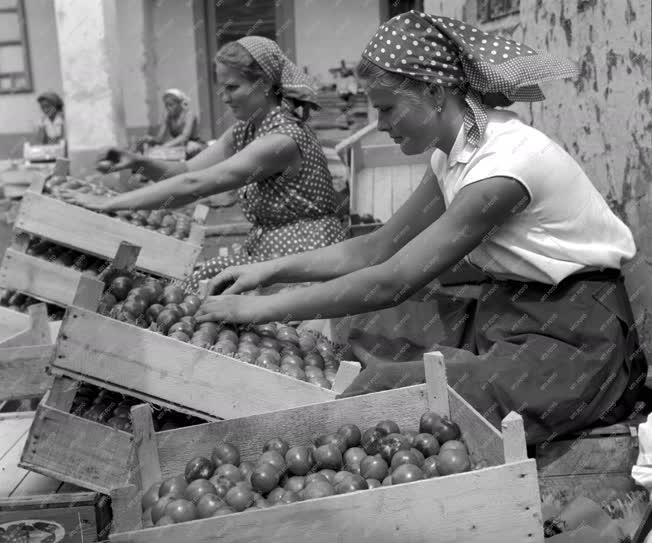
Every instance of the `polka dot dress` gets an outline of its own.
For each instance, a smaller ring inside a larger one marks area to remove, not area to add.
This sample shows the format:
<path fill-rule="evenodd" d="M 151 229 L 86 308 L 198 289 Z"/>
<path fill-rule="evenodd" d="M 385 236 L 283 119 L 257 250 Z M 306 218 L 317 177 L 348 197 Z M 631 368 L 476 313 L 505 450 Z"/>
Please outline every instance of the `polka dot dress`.
<path fill-rule="evenodd" d="M 578 72 L 576 65 L 567 59 L 540 52 L 512 40 L 490 34 L 456 19 L 434 16 L 412 10 L 398 15 L 381 25 L 363 52 L 363 57 L 387 71 L 403 74 L 411 78 L 438 85 L 461 88 L 466 94 L 465 134 L 468 142 L 477 146 L 485 131 L 487 122 L 485 96 L 495 94 L 510 102 L 519 101 L 533 102 L 545 99 L 538 83 L 545 81 L 576 76 Z"/>
<path fill-rule="evenodd" d="M 314 133 L 282 106 L 272 110 L 262 122 L 257 134 L 253 123 L 239 122 L 234 125 L 233 133 L 236 153 L 258 138 L 270 134 L 281 134 L 289 136 L 296 142 L 302 157 L 302 165 L 298 174 L 289 177 L 281 174 L 247 185 L 239 190 L 239 199 L 244 214 L 253 226 L 240 254 L 227 257 L 218 257 L 208 261 L 190 277 L 186 290 L 196 291 L 200 280 L 215 276 L 226 267 L 271 259 L 324 247 L 345 240 L 345 233 L 339 220 L 335 215 L 336 200 L 332 180 L 325 155 Z"/>

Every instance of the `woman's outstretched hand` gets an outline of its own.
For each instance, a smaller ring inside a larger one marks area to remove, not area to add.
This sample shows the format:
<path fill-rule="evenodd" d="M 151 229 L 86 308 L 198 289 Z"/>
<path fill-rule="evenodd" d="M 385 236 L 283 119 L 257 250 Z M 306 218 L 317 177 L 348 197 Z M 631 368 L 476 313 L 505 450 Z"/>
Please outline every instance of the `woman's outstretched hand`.
<path fill-rule="evenodd" d="M 195 315 L 196 322 L 254 323 L 259 321 L 256 315 L 257 311 L 260 307 L 260 297 L 256 296 L 232 295 L 224 295 L 220 296 L 209 296 L 203 303 Z"/>
<path fill-rule="evenodd" d="M 109 211 L 109 198 L 105 195 L 98 195 L 87 193 L 81 193 L 75 190 L 70 190 L 62 189 L 59 194 L 62 200 L 66 202 L 84 207 L 96 211 Z"/>
<path fill-rule="evenodd" d="M 209 280 L 208 287 L 208 295 L 229 295 L 238 294 L 268 285 L 272 278 L 273 268 L 266 262 L 229 267 L 225 269 L 213 278 Z"/>
<path fill-rule="evenodd" d="M 136 165 L 138 156 L 137 154 L 130 151 L 116 148 L 110 148 L 98 158 L 96 169 L 102 173 L 108 173 L 127 169 L 131 169 Z"/>

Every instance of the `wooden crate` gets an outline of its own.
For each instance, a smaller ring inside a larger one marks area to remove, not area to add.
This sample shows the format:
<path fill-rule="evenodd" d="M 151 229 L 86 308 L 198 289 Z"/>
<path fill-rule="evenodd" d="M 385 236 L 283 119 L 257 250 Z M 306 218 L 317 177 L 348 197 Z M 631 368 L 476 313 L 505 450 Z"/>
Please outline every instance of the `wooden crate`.
<path fill-rule="evenodd" d="M 336 541 L 376 542 L 380 541 L 497 543 L 544 542 L 535 461 L 527 459 L 522 418 L 513 412 L 503 419 L 502 435 L 446 384 L 443 358 L 439 352 L 425 356 L 428 383 L 310 406 L 192 427 L 154 435 L 148 429 L 152 424 L 143 417 L 137 461 L 141 467 L 138 484 L 113 493 L 116 532 L 109 539 L 115 543 L 176 542 L 180 541 L 207 542 L 274 542 L 305 541 L 331 543 Z M 417 430 L 420 416 L 427 409 L 449 416 L 459 424 L 473 460 L 487 466 L 470 472 L 306 501 L 168 526 L 140 530 L 140 490 L 159 480 L 182 473 L 186 463 L 192 456 L 209 452 L 216 441 L 226 438 L 240 449 L 242 460 L 253 460 L 269 438 L 279 436 L 293 444 L 308 443 L 314 436 L 333 431 L 345 423 L 353 423 L 364 429 L 388 417 L 407 430 Z"/>
<path fill-rule="evenodd" d="M 197 206 L 193 223 L 187 240 L 180 240 L 77 206 L 69 204 L 43 194 L 45 177 L 42 177 L 31 186 L 24 196 L 15 224 L 15 230 L 44 238 L 66 247 L 99 257 L 108 259 L 114 256 L 121 242 L 126 241 L 142 248 L 136 267 L 149 273 L 171 278 L 182 279 L 192 272 L 203 243 L 204 235 L 203 222 L 208 211 L 207 206 Z M 43 269 L 41 263 L 28 260 L 30 265 L 36 266 L 35 273 L 39 279 L 44 273 L 51 273 L 51 269 Z M 65 273 L 57 279 L 64 281 L 69 280 L 73 277 Z M 5 281 L 14 276 L 16 272 L 2 274 Z M 11 261 L 13 265 L 26 264 L 24 259 L 14 264 L 15 260 Z"/>
<path fill-rule="evenodd" d="M 560 510 L 578 496 L 584 496 L 600 504 L 622 496 L 638 488 L 631 476 L 631 470 L 637 461 L 638 450 L 637 423 L 624 423 L 587 430 L 579 434 L 563 437 L 537 445 L 536 450 L 536 460 L 538 468 L 542 502 L 544 506 L 552 511 Z"/>
<path fill-rule="evenodd" d="M 49 387 L 52 381 L 51 377 L 46 373 L 46 367 L 54 353 L 54 345 L 53 338 L 57 335 L 60 322 L 51 323 L 48 318 L 45 303 L 30 305 L 28 325 L 22 331 L 0 341 L 0 402 L 10 400 L 41 397 Z"/>
<path fill-rule="evenodd" d="M 36 522 L 47 523 L 55 535 L 55 541 L 66 543 L 79 543 L 100 541 L 106 538 L 111 519 L 111 511 L 107 497 L 59 481 L 49 477 L 21 469 L 17 465 L 34 413 L 30 412 L 0 414 L 0 495 L 0 528 L 6 529 L 13 524 L 19 523 L 32 524 Z"/>

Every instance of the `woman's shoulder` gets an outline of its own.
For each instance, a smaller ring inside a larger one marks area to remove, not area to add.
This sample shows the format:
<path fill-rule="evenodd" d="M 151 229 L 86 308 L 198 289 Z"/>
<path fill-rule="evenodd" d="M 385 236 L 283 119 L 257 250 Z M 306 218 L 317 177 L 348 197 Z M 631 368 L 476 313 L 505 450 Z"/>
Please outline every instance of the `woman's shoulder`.
<path fill-rule="evenodd" d="M 543 150 L 556 145 L 554 141 L 543 132 L 534 127 L 527 124 L 515 112 L 507 110 L 490 110 L 488 114 L 488 122 L 481 148 L 483 152 L 501 154 L 517 152 L 521 155 L 539 153 Z"/>

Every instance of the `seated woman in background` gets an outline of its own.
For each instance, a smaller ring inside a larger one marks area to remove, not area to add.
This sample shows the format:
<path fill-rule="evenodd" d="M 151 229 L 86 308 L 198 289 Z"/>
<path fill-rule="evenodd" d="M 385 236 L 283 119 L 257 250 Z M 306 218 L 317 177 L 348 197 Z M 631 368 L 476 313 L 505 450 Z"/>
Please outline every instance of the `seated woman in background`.
<path fill-rule="evenodd" d="M 176 147 L 185 146 L 187 159 L 191 158 L 206 148 L 206 144 L 200 139 L 198 131 L 198 116 L 192 112 L 190 106 L 191 102 L 189 97 L 179 89 L 172 88 L 165 91 L 163 95 L 163 100 L 166 110 L 166 114 L 160 126 L 158 135 L 154 137 L 148 135 L 139 142 L 157 145 L 164 147 Z"/>
<path fill-rule="evenodd" d="M 65 126 L 63 112 L 64 103 L 60 96 L 54 92 L 46 92 L 39 95 L 37 99 L 43 114 L 38 126 L 37 133 L 37 138 L 38 144 L 55 144 L 65 139 Z"/>
<path fill-rule="evenodd" d="M 71 202 L 101 211 L 136 209 L 177 208 L 207 196 L 238 189 L 242 210 L 253 226 L 240 254 L 211 259 L 192 276 L 187 289 L 195 290 L 199 280 L 216 276 L 224 267 L 264 260 L 324 247 L 345 239 L 345 233 L 336 214 L 336 198 L 326 157 L 316 136 L 306 123 L 311 109 L 318 108 L 314 90 L 306 76 L 283 53 L 274 41 L 258 36 L 250 36 L 225 44 L 216 54 L 215 65 L 222 98 L 238 120 L 217 141 L 191 160 L 178 163 L 152 159 L 126 151 L 111 149 L 105 158 L 113 162 L 112 170 L 131 169 L 158 183 L 107 199 L 101 196 L 71 192 L 66 196 Z"/>

